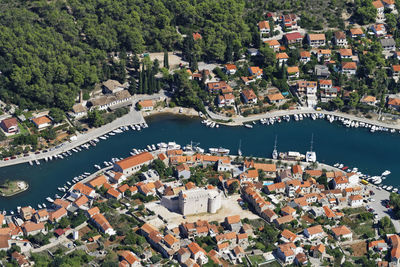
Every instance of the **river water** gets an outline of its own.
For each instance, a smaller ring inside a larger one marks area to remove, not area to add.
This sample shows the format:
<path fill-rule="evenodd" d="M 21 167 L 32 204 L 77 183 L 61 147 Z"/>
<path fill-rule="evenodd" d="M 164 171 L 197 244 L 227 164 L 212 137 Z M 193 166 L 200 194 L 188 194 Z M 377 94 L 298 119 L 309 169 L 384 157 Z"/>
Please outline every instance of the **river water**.
<path fill-rule="evenodd" d="M 346 128 L 337 123 L 330 123 L 324 120 L 313 121 L 307 118 L 302 121 L 295 121 L 276 123 L 272 126 L 258 124 L 252 129 L 241 127 L 233 127 L 207 128 L 197 120 L 178 116 L 161 115 L 146 119 L 150 127 L 139 132 L 131 130 L 111 137 L 98 143 L 96 147 L 76 153 L 66 158 L 47 162 L 41 161 L 40 165 L 31 166 L 27 163 L 0 168 L 0 184 L 6 179 L 18 179 L 27 181 L 31 187 L 26 191 L 11 198 L 0 198 L 0 210 L 9 210 L 14 209 L 18 206 L 30 205 L 35 206 L 40 203 L 47 203 L 45 198 L 49 196 L 53 198 L 56 193 L 63 194 L 56 189 L 84 172 L 95 172 L 94 164 L 102 164 L 105 160 L 109 161 L 113 157 L 127 157 L 132 148 L 145 148 L 147 144 L 155 144 L 162 142 L 175 141 L 183 146 L 193 141 L 200 143 L 201 148 L 218 147 L 231 148 L 231 154 L 236 154 L 241 139 L 242 154 L 247 156 L 270 157 L 273 148 L 275 135 L 278 139 L 278 151 L 297 151 L 304 153 L 309 150 L 312 133 L 314 137 L 314 149 L 317 154 L 318 161 L 329 164 L 339 162 L 351 167 L 358 167 L 364 174 L 379 175 L 385 170 L 389 170 L 393 173 L 383 182 L 400 187 L 400 180 L 396 178 L 400 173 L 399 155 L 400 147 L 400 135 L 387 133 L 371 133 L 365 129 Z"/>

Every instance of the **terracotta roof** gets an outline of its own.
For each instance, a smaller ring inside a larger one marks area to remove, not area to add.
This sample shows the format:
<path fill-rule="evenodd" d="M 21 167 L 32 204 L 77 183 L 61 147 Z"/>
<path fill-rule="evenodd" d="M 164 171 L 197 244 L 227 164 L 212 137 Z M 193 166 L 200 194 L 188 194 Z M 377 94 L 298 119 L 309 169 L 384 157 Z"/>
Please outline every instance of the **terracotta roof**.
<path fill-rule="evenodd" d="M 394 72 L 399 72 L 400 70 L 400 65 L 392 65 L 392 68 Z"/>
<path fill-rule="evenodd" d="M 74 190 L 86 195 L 90 195 L 94 190 L 88 186 L 80 182 L 74 185 L 76 186 L 73 187 L 73 191 Z"/>
<path fill-rule="evenodd" d="M 338 31 L 336 32 L 335 33 L 335 38 L 338 39 L 346 39 L 346 34 L 342 31 Z"/>
<path fill-rule="evenodd" d="M 196 32 L 197 33 L 192 33 L 193 39 L 196 41 L 200 39 L 202 39 L 202 35 L 200 33 Z"/>
<path fill-rule="evenodd" d="M 144 223 L 140 229 L 148 234 L 149 234 L 154 231 L 158 231 L 158 229 L 152 225 L 148 223 L 145 223 L 145 225 Z"/>
<path fill-rule="evenodd" d="M 300 174 L 304 173 L 303 172 L 303 171 L 300 165 L 294 165 L 292 168 L 292 172 L 295 174 L 299 173 Z"/>
<path fill-rule="evenodd" d="M 121 194 L 120 192 L 113 188 L 111 188 L 107 190 L 107 194 L 116 198 L 118 198 Z"/>
<path fill-rule="evenodd" d="M 9 119 L 4 119 L 2 122 L 7 129 L 11 127 L 19 125 L 18 124 L 18 122 L 16 118 L 7 118 Z"/>
<path fill-rule="evenodd" d="M 242 94 L 249 100 L 256 99 L 257 97 L 252 89 L 246 89 L 242 91 Z"/>
<path fill-rule="evenodd" d="M 381 1 L 379 0 L 377 1 L 373 1 L 372 4 L 376 9 L 383 8 L 384 7 Z"/>
<path fill-rule="evenodd" d="M 263 29 L 270 29 L 270 26 L 268 21 L 260 21 L 258 24 L 258 26 L 260 30 Z"/>
<path fill-rule="evenodd" d="M 100 209 L 98 207 L 95 207 L 91 208 L 87 211 L 90 217 L 91 217 L 96 214 L 99 213 L 100 213 Z"/>
<path fill-rule="evenodd" d="M 68 200 L 59 199 L 55 199 L 54 202 L 55 205 L 63 207 L 66 209 L 67 208 L 70 206 L 71 202 L 67 201 Z"/>
<path fill-rule="evenodd" d="M 271 94 L 267 95 L 267 96 L 270 101 L 277 101 L 285 99 L 281 93 L 274 93 L 276 94 Z"/>
<path fill-rule="evenodd" d="M 133 252 L 126 250 L 124 251 L 118 251 L 118 255 L 119 255 L 123 258 L 131 265 L 132 265 L 136 262 L 139 262 L 139 260 L 133 253 Z"/>
<path fill-rule="evenodd" d="M 350 56 L 354 55 L 352 53 L 352 49 L 340 49 L 339 52 L 341 56 Z"/>
<path fill-rule="evenodd" d="M 325 40 L 325 34 L 307 34 L 309 35 L 309 39 L 312 41 L 319 40 Z"/>
<path fill-rule="evenodd" d="M 258 163 L 254 163 L 254 168 L 258 170 L 262 170 L 268 172 L 276 172 L 276 165 L 274 164 Z"/>
<path fill-rule="evenodd" d="M 310 58 L 311 57 L 311 53 L 308 51 L 302 51 L 300 52 L 300 56 L 301 58 L 305 57 Z"/>
<path fill-rule="evenodd" d="M 116 162 L 117 165 L 121 167 L 122 170 L 124 170 L 144 163 L 149 161 L 153 160 L 153 157 L 151 153 L 147 152 L 143 152 L 143 153 L 126 158 L 120 161 Z"/>
<path fill-rule="evenodd" d="M 307 230 L 310 235 L 314 235 L 319 233 L 323 233 L 325 231 L 323 230 L 321 225 L 317 225 L 315 226 L 314 226 L 307 228 Z"/>
<path fill-rule="evenodd" d="M 348 198 L 352 201 L 362 200 L 364 198 L 360 195 L 353 195 Z"/>
<path fill-rule="evenodd" d="M 80 207 L 88 202 L 90 200 L 84 195 L 80 196 L 78 199 L 77 198 L 74 202 L 76 206 Z"/>
<path fill-rule="evenodd" d="M 298 32 L 292 32 L 294 33 L 289 33 L 284 35 L 284 39 L 285 38 L 289 41 L 298 40 L 296 39 L 301 39 L 304 37 Z"/>
<path fill-rule="evenodd" d="M 105 231 L 110 228 L 112 228 L 110 224 L 106 218 L 105 218 L 103 214 L 99 213 L 92 216 L 92 218 L 99 226 L 100 227 Z"/>
<path fill-rule="evenodd" d="M 276 219 L 276 221 L 278 224 L 279 225 L 280 225 L 291 222 L 291 221 L 295 220 L 293 216 L 291 215 L 287 215 Z"/>
<path fill-rule="evenodd" d="M 354 35 L 361 35 L 363 34 L 363 30 L 360 28 L 352 28 L 354 29 L 350 29 L 351 34 Z"/>
<path fill-rule="evenodd" d="M 100 187 L 105 183 L 107 182 L 107 181 L 104 175 L 100 175 L 96 177 L 89 181 L 89 185 L 93 187 L 93 188 Z"/>
<path fill-rule="evenodd" d="M 67 210 L 63 207 L 62 207 L 57 210 L 53 212 L 51 212 L 49 216 L 49 220 L 52 221 L 59 219 L 61 217 L 66 215 L 67 214 Z"/>
<path fill-rule="evenodd" d="M 289 55 L 288 57 L 287 53 L 283 52 L 285 53 L 277 53 L 276 55 L 276 59 L 289 59 Z"/>
<path fill-rule="evenodd" d="M 280 44 L 278 40 L 268 40 L 270 41 L 266 41 L 264 42 L 270 46 L 279 46 Z"/>
<path fill-rule="evenodd" d="M 42 117 L 38 117 L 31 120 L 35 123 L 35 124 L 39 126 L 43 124 L 50 123 L 51 123 L 51 120 L 46 116 L 40 116 Z"/>
<path fill-rule="evenodd" d="M 357 66 L 355 62 L 343 62 L 342 64 L 342 68 L 345 69 L 349 69 L 356 70 L 357 68 Z"/>
<path fill-rule="evenodd" d="M 195 242 L 193 242 L 189 244 L 188 247 L 189 251 L 194 255 L 195 255 L 200 252 L 204 252 L 202 253 L 206 254 L 204 250 Z"/>
<path fill-rule="evenodd" d="M 389 98 L 388 103 L 389 105 L 400 106 L 400 98 Z"/>
<path fill-rule="evenodd" d="M 138 103 L 141 107 L 145 108 L 148 107 L 153 107 L 154 105 L 153 100 L 143 100 Z"/>
<path fill-rule="evenodd" d="M 168 234 L 164 236 L 164 240 L 170 247 L 177 242 L 178 242 L 178 239 L 171 235 L 172 234 Z"/>
<path fill-rule="evenodd" d="M 282 208 L 281 211 L 282 212 L 286 213 L 287 214 L 291 214 L 296 212 L 297 211 L 293 208 L 289 206 L 286 206 Z"/>
<path fill-rule="evenodd" d="M 230 70 L 236 70 L 237 69 L 236 65 L 232 64 L 225 64 L 225 69 Z"/>
<path fill-rule="evenodd" d="M 319 253 L 324 253 L 326 248 L 325 247 L 323 244 L 320 244 L 316 246 L 315 245 L 314 250 L 321 252 Z"/>
<path fill-rule="evenodd" d="M 266 208 L 263 212 L 268 218 L 272 218 L 273 216 L 277 216 L 275 212 L 272 210 L 267 208 L 267 210 Z"/>
<path fill-rule="evenodd" d="M 226 220 L 228 224 L 235 224 L 240 222 L 240 215 L 232 215 L 234 216 L 230 216 L 226 217 Z"/>
<path fill-rule="evenodd" d="M 294 242 L 294 241 L 297 237 L 298 236 L 289 230 L 285 229 L 284 229 L 281 234 L 281 236 L 290 241 L 290 242 Z"/>
<path fill-rule="evenodd" d="M 39 230 L 43 230 L 45 225 L 43 222 L 37 223 L 35 223 L 31 221 L 26 221 L 22 226 L 23 229 L 25 229 L 25 232 L 28 233 Z"/>
<path fill-rule="evenodd" d="M 333 233 L 337 236 L 341 236 L 350 234 L 352 233 L 351 230 L 344 225 L 340 225 L 342 226 L 334 227 L 331 229 Z"/>
<path fill-rule="evenodd" d="M 294 73 L 298 73 L 299 72 L 299 68 L 296 66 L 292 66 L 294 67 L 287 67 L 287 71 L 289 74 Z"/>

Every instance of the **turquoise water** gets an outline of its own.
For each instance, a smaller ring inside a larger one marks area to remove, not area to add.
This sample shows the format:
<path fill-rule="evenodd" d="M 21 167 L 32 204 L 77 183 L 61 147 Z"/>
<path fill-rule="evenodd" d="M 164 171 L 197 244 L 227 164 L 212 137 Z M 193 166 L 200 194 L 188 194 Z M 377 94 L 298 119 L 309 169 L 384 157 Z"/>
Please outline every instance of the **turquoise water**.
<path fill-rule="evenodd" d="M 297 122 L 293 120 L 270 126 L 258 124 L 252 129 L 241 127 L 233 127 L 207 128 L 197 120 L 173 116 L 166 116 L 162 115 L 148 119 L 149 128 L 139 131 L 128 131 L 114 136 L 97 144 L 97 146 L 88 150 L 84 150 L 62 160 L 57 160 L 46 163 L 42 160 L 40 165 L 23 164 L 0 168 L 0 181 L 18 179 L 26 180 L 31 187 L 26 192 L 10 198 L 0 198 L 0 210 L 11 210 L 18 206 L 29 205 L 35 206 L 40 203 L 47 203 L 45 198 L 49 196 L 54 197 L 55 193 L 62 194 L 56 188 L 65 184 L 65 182 L 85 172 L 95 172 L 94 164 L 99 164 L 114 157 L 127 157 L 132 148 L 145 148 L 147 144 L 155 144 L 162 142 L 175 141 L 184 146 L 192 141 L 199 142 L 201 147 L 206 148 L 219 146 L 231 149 L 232 155 L 237 152 L 239 140 L 243 141 L 241 147 L 243 155 L 249 156 L 270 157 L 274 143 L 275 135 L 278 135 L 278 151 L 298 151 L 304 154 L 309 148 L 312 133 L 314 136 L 314 149 L 317 154 L 318 161 L 330 164 L 340 162 L 350 167 L 358 167 L 361 172 L 377 176 L 387 169 L 393 173 L 383 182 L 394 185 L 400 186 L 400 180 L 396 177 L 400 176 L 400 167 L 398 156 L 400 149 L 400 135 L 387 133 L 371 133 L 365 129 L 346 128 L 336 123 L 331 124 L 324 120 L 313 121 L 309 119 Z"/>

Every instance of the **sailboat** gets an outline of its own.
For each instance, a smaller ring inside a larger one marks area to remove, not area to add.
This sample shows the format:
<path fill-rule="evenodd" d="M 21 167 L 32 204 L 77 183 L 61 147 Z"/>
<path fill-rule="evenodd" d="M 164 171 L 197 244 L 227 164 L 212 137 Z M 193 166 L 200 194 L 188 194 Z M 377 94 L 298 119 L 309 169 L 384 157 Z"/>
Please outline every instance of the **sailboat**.
<path fill-rule="evenodd" d="M 313 150 L 313 133 L 312 136 L 311 141 L 310 152 L 309 150 L 306 154 L 306 161 L 309 162 L 316 162 L 316 154 Z"/>
<path fill-rule="evenodd" d="M 277 159 L 278 158 L 277 143 L 277 135 L 275 138 L 274 149 L 272 153 L 272 157 L 273 159 Z"/>
<path fill-rule="evenodd" d="M 239 143 L 238 154 L 240 156 L 242 156 L 241 145 L 241 139 Z"/>

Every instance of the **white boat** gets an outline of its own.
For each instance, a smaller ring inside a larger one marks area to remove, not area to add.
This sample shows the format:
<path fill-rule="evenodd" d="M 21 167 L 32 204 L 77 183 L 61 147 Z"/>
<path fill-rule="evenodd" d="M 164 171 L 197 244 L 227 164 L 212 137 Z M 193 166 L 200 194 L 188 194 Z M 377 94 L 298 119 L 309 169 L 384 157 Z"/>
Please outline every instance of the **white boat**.
<path fill-rule="evenodd" d="M 70 187 L 72 184 L 68 181 L 67 182 L 67 183 Z"/>
<path fill-rule="evenodd" d="M 52 198 L 48 197 L 46 199 L 48 202 L 53 203 L 54 201 Z"/>
<path fill-rule="evenodd" d="M 382 188 L 385 189 L 389 186 L 386 185 L 383 185 Z"/>
<path fill-rule="evenodd" d="M 392 191 L 392 192 L 397 193 L 399 189 L 398 188 L 394 188 Z"/>
<path fill-rule="evenodd" d="M 393 186 L 388 186 L 387 189 L 389 191 L 391 191 L 393 188 Z"/>
<path fill-rule="evenodd" d="M 316 120 L 316 116 L 314 113 L 312 114 L 311 115 L 312 120 Z"/>
<path fill-rule="evenodd" d="M 249 129 L 253 128 L 253 125 L 248 124 L 244 124 L 244 126 L 247 128 L 251 128 Z"/>
<path fill-rule="evenodd" d="M 391 174 L 392 173 L 388 170 L 386 170 L 380 175 L 385 176 L 387 176 Z"/>
<path fill-rule="evenodd" d="M 336 163 L 332 166 L 337 167 L 339 166 L 339 163 Z"/>
<path fill-rule="evenodd" d="M 45 209 L 47 207 L 45 203 L 42 203 L 42 205 Z"/>
<path fill-rule="evenodd" d="M 90 173 L 88 172 L 84 172 L 84 175 L 90 175 Z"/>
<path fill-rule="evenodd" d="M 102 168 L 100 166 L 96 164 L 95 166 L 94 164 L 94 167 L 100 170 Z"/>
<path fill-rule="evenodd" d="M 230 150 L 225 148 L 219 147 L 221 148 L 209 148 L 210 153 L 223 154 L 229 154 Z"/>
<path fill-rule="evenodd" d="M 41 210 L 43 208 L 41 204 L 38 204 L 38 206 Z"/>
<path fill-rule="evenodd" d="M 152 145 L 152 149 L 155 150 L 156 150 L 156 147 L 153 143 Z"/>
<path fill-rule="evenodd" d="M 33 166 L 33 162 L 30 160 L 29 159 L 29 163 L 32 167 Z"/>
<path fill-rule="evenodd" d="M 295 121 L 298 121 L 299 119 L 298 115 L 296 114 L 294 114 L 294 117 Z"/>

